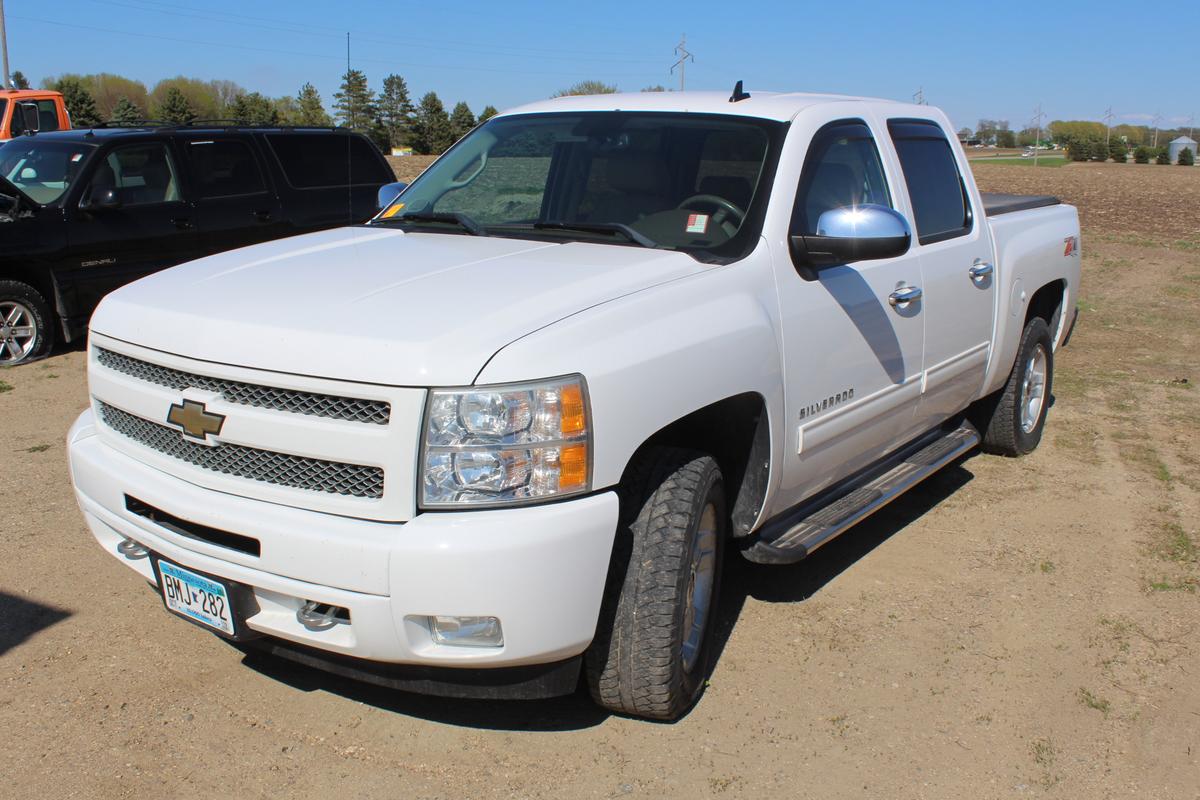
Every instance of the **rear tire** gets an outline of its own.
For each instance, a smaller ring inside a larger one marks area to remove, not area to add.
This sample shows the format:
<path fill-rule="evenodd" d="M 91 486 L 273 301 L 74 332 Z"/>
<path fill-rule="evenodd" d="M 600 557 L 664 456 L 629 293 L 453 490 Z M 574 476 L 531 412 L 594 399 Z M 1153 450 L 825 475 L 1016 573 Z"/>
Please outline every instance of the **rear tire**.
<path fill-rule="evenodd" d="M 678 718 L 692 706 L 702 692 L 711 662 L 713 624 L 719 593 L 721 566 L 727 527 L 723 480 L 715 459 L 700 452 L 660 446 L 645 453 L 631 469 L 621 490 L 622 508 L 606 593 L 596 636 L 585 657 L 587 679 L 592 696 L 599 705 L 619 713 L 648 718 L 669 720 Z"/>
<path fill-rule="evenodd" d="M 0 366 L 12 366 L 39 358 L 49 353 L 54 341 L 52 318 L 46 301 L 36 289 L 20 281 L 5 280 L 0 282 Z"/>
<path fill-rule="evenodd" d="M 1050 402 L 1053 378 L 1053 356 L 1052 341 L 1047 323 L 1041 317 L 1035 317 L 1026 324 L 1013 369 L 1006 384 L 993 401 L 994 405 L 986 422 L 982 447 L 987 452 L 1013 457 L 1030 453 L 1040 443 Z"/>

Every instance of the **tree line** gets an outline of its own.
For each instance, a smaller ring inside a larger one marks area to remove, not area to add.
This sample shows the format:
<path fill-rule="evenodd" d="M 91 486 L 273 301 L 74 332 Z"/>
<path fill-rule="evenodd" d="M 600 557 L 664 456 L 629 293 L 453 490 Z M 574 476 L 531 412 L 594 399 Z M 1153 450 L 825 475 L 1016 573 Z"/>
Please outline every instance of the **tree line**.
<path fill-rule="evenodd" d="M 1120 124 L 1107 129 L 1103 122 L 1080 120 L 1055 120 L 1040 130 L 1040 139 L 1036 128 L 1028 127 L 1018 131 L 1011 130 L 1007 120 L 980 119 L 974 131 L 965 127 L 959 131 L 959 139 L 978 139 L 981 143 L 1003 147 L 1022 147 L 1033 146 L 1037 142 L 1056 145 L 1071 150 L 1070 145 L 1074 143 L 1076 153 L 1081 152 L 1085 149 L 1095 150 L 1097 142 L 1102 150 L 1112 146 L 1115 140 L 1123 152 L 1145 146 L 1152 149 L 1155 137 L 1153 128 L 1145 125 Z M 1158 128 L 1158 144 L 1164 144 L 1186 133 L 1184 129 Z"/>
<path fill-rule="evenodd" d="M 323 127 L 337 124 L 368 135 L 385 153 L 394 147 L 411 147 L 415 153 L 440 154 L 475 125 L 498 113 L 490 104 L 476 117 L 466 102 L 458 102 L 449 113 L 435 91 L 428 92 L 414 106 L 405 79 L 393 73 L 385 77 L 378 95 L 369 86 L 364 72 L 349 69 L 334 97 L 333 116 L 327 112 L 318 90 L 310 83 L 305 83 L 294 96 L 269 97 L 226 80 L 207 81 L 181 76 L 159 80 L 150 90 L 141 82 L 111 73 L 78 74 L 70 73 L 44 79 L 41 86 L 61 92 L 75 127 L 86 127 L 106 122 L 133 126 L 150 120 L 183 125 L 200 120 L 218 120 L 250 125 L 289 125 Z M 27 80 L 18 70 L 11 75 L 18 88 L 30 88 Z"/>

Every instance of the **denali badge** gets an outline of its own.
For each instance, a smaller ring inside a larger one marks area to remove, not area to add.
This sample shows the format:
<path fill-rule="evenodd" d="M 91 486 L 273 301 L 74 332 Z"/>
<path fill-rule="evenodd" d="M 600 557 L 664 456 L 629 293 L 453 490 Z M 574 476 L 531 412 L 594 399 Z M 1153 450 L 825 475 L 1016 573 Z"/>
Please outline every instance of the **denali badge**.
<path fill-rule="evenodd" d="M 206 442 L 209 435 L 219 435 L 226 416 L 207 412 L 204 403 L 184 399 L 181 404 L 173 404 L 170 408 L 167 418 L 168 423 L 179 426 L 186 437 Z"/>

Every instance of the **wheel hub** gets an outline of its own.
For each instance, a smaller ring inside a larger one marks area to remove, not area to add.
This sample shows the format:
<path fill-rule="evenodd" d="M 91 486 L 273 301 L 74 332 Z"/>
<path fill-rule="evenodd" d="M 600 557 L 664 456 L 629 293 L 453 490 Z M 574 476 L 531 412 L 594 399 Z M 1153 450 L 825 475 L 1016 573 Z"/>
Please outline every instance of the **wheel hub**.
<path fill-rule="evenodd" d="M 23 360 L 37 346 L 37 333 L 32 310 L 22 303 L 11 300 L 0 301 L 0 364 L 11 364 Z"/>
<path fill-rule="evenodd" d="M 1037 425 L 1044 406 L 1048 359 L 1047 352 L 1042 344 L 1038 344 L 1027 361 L 1023 377 L 1020 398 L 1020 419 L 1022 430 L 1027 434 L 1031 433 Z"/>
<path fill-rule="evenodd" d="M 717 528 L 716 506 L 710 503 L 704 509 L 694 537 L 688 583 L 686 589 L 686 604 L 684 608 L 682 658 L 685 671 L 692 672 L 698 661 L 710 615 L 715 579 Z"/>

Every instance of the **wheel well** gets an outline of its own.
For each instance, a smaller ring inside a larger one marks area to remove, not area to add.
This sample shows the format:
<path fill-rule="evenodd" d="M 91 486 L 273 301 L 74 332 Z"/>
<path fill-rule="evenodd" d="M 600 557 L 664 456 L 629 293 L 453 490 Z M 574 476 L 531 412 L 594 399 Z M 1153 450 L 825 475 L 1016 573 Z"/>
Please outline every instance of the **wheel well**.
<path fill-rule="evenodd" d="M 731 529 L 735 536 L 748 534 L 761 508 L 766 489 L 770 457 L 770 437 L 765 402 L 761 395 L 751 392 L 727 398 L 699 409 L 657 431 L 641 445 L 630 460 L 631 466 L 648 447 L 671 446 L 698 450 L 712 455 L 720 465 L 732 522 Z"/>
<path fill-rule="evenodd" d="M 1029 303 L 1025 320 L 1025 324 L 1035 317 L 1040 317 L 1045 320 L 1050 330 L 1052 338 L 1056 336 L 1066 291 L 1066 282 L 1061 280 L 1056 280 L 1044 285 L 1035 292 Z"/>

